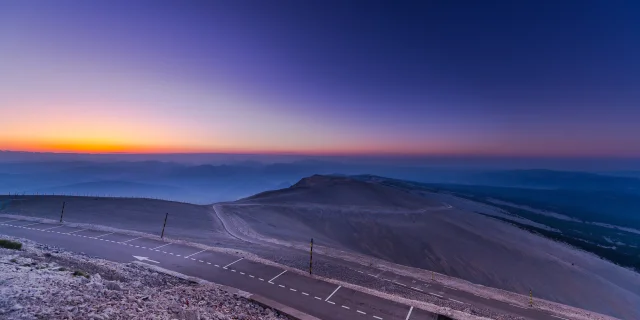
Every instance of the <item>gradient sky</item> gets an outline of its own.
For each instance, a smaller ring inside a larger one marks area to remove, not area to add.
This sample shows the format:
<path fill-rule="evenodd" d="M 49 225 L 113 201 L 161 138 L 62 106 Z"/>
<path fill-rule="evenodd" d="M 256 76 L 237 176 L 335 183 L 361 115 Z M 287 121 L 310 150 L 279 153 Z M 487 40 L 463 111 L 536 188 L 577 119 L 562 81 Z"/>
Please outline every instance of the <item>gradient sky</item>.
<path fill-rule="evenodd" d="M 0 2 L 0 149 L 36 151 L 127 152 L 286 152 L 310 154 L 385 154 L 639 157 L 640 149 L 640 2 L 632 1 L 418 1 L 244 1 L 7 1 Z"/>

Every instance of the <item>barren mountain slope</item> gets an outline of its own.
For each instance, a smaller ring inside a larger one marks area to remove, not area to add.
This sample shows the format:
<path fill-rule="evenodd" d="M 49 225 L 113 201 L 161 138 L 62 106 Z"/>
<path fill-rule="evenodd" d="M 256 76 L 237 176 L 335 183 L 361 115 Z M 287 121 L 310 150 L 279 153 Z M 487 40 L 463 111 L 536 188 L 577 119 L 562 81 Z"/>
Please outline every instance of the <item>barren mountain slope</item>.
<path fill-rule="evenodd" d="M 511 225 L 469 211 L 452 208 L 436 201 L 437 195 L 421 197 L 373 182 L 363 182 L 341 177 L 314 176 L 303 180 L 290 188 L 264 193 L 233 203 L 224 204 L 224 211 L 242 219 L 256 232 L 264 236 L 290 242 L 308 242 L 312 236 L 317 244 L 370 255 L 400 264 L 433 270 L 481 284 L 525 294 L 532 288 L 538 297 L 620 317 L 634 319 L 640 318 L 640 275 L 588 254 L 519 229 Z"/>

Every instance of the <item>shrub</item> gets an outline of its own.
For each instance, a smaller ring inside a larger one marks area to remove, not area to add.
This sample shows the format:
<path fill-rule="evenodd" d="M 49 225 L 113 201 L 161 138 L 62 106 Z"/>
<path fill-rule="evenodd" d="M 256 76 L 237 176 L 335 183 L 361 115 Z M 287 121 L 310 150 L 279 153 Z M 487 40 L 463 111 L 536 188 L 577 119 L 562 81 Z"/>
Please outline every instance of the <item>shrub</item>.
<path fill-rule="evenodd" d="M 86 278 L 89 278 L 89 275 L 83 271 L 79 270 L 75 270 L 77 271 L 74 271 L 73 276 L 82 276 Z"/>
<path fill-rule="evenodd" d="M 12 241 L 10 240 L 0 239 L 0 247 L 17 250 L 19 250 L 22 248 L 22 244 L 19 242 Z"/>

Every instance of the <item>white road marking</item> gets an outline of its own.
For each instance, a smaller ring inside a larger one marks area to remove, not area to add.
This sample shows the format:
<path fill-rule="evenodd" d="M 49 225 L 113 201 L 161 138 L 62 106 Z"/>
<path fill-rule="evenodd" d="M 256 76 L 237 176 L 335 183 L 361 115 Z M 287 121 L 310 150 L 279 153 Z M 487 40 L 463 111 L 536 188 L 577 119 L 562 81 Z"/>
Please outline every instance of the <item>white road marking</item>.
<path fill-rule="evenodd" d="M 172 243 L 166 243 L 168 244 L 161 245 L 157 247 L 153 248 L 153 250 L 154 250 L 167 246 L 171 244 Z"/>
<path fill-rule="evenodd" d="M 510 304 L 510 305 L 516 307 L 525 309 L 524 308 L 524 307 L 514 304 Z"/>
<path fill-rule="evenodd" d="M 414 287 L 412 287 L 410 288 L 418 291 L 423 292 L 421 289 Z"/>
<path fill-rule="evenodd" d="M 256 278 L 252 275 L 249 275 L 249 277 L 254 278 Z"/>
<path fill-rule="evenodd" d="M 304 295 L 309 296 L 309 294 L 305 292 L 300 292 Z"/>
<path fill-rule="evenodd" d="M 186 258 L 190 258 L 190 257 L 203 252 L 207 250 L 205 249 L 206 250 L 202 250 L 193 254 L 186 256 L 184 257 Z"/>
<path fill-rule="evenodd" d="M 245 275 L 245 273 L 244 272 L 240 272 L 240 274 Z"/>
<path fill-rule="evenodd" d="M 144 237 L 139 237 L 137 238 L 132 239 L 125 241 L 124 241 L 120 243 L 125 243 L 135 240 L 142 238 Z"/>
<path fill-rule="evenodd" d="M 331 304 L 335 305 L 335 302 L 329 301 L 325 301 Z"/>
<path fill-rule="evenodd" d="M 232 272 L 236 272 L 236 270 L 235 269 L 231 269 Z"/>
<path fill-rule="evenodd" d="M 362 311 L 358 310 L 356 310 L 357 312 L 361 314 L 365 314 L 366 316 L 366 313 Z"/>
<path fill-rule="evenodd" d="M 409 320 L 410 317 L 413 309 L 413 306 L 411 306 L 409 311 L 408 312 L 407 316 L 406 316 L 405 320 Z"/>
<path fill-rule="evenodd" d="M 315 299 L 322 300 L 321 298 L 316 296 L 315 298 L 314 296 Z"/>
<path fill-rule="evenodd" d="M 81 229 L 79 230 L 66 233 L 67 234 L 71 234 L 87 230 L 88 229 Z"/>
<path fill-rule="evenodd" d="M 212 264 L 209 262 L 205 262 L 210 265 Z"/>
<path fill-rule="evenodd" d="M 226 269 L 230 266 L 238 262 L 239 261 L 240 261 L 244 258 L 241 258 L 223 267 L 223 269 Z"/>
<path fill-rule="evenodd" d="M 264 279 L 263 278 L 259 278 L 260 281 L 264 281 Z"/>
<path fill-rule="evenodd" d="M 21 227 L 25 227 L 33 225 L 42 224 L 41 222 L 36 222 L 38 223 L 27 224 L 29 225 L 24 225 Z"/>
<path fill-rule="evenodd" d="M 449 300 L 463 304 L 465 303 L 454 299 L 449 298 Z"/>
<path fill-rule="evenodd" d="M 214 266 L 217 267 L 221 267 L 219 265 L 215 264 Z"/>
<path fill-rule="evenodd" d="M 325 300 L 326 301 L 328 301 L 341 287 L 342 286 L 338 286 Z"/>
<path fill-rule="evenodd" d="M 136 256 L 132 256 L 136 259 L 142 261 L 147 261 L 155 263 L 159 263 L 160 262 L 156 261 L 150 259 L 146 257 Z"/>
<path fill-rule="evenodd" d="M 286 272 L 286 270 L 277 275 L 275 277 L 268 281 L 270 283 L 274 282 L 272 281 L 274 280 Z"/>
<path fill-rule="evenodd" d="M 340 307 L 347 309 L 351 309 L 349 307 L 343 305 Z"/>
<path fill-rule="evenodd" d="M 286 286 L 282 285 L 277 285 L 280 287 L 284 288 Z"/>
<path fill-rule="evenodd" d="M 291 288 L 290 289 L 291 291 L 295 292 L 298 290 Z"/>
<path fill-rule="evenodd" d="M 204 263 L 204 261 L 202 260 L 198 260 L 199 262 Z"/>
<path fill-rule="evenodd" d="M 430 295 L 435 296 L 441 298 L 443 298 L 443 296 L 433 293 L 427 293 Z"/>
<path fill-rule="evenodd" d="M 373 316 L 373 318 L 380 320 L 382 320 L 382 318 L 377 316 Z"/>
<path fill-rule="evenodd" d="M 361 273 L 365 273 L 363 271 L 357 270 L 357 272 Z"/>

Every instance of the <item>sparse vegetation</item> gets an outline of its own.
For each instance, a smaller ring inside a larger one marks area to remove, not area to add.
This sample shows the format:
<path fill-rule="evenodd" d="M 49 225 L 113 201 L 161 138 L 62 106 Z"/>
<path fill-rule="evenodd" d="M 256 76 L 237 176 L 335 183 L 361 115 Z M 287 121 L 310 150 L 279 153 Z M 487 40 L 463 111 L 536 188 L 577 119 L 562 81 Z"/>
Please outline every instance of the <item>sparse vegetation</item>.
<path fill-rule="evenodd" d="M 0 239 L 0 247 L 6 248 L 9 249 L 20 250 L 22 247 L 22 243 L 14 241 L 2 239 Z"/>
<path fill-rule="evenodd" d="M 17 259 L 14 258 L 10 260 L 10 262 L 15 263 L 17 263 Z"/>
<path fill-rule="evenodd" d="M 76 276 L 81 276 L 87 278 L 89 278 L 89 276 L 86 272 L 79 270 L 75 270 L 77 271 L 74 271 L 72 275 L 75 277 Z"/>

